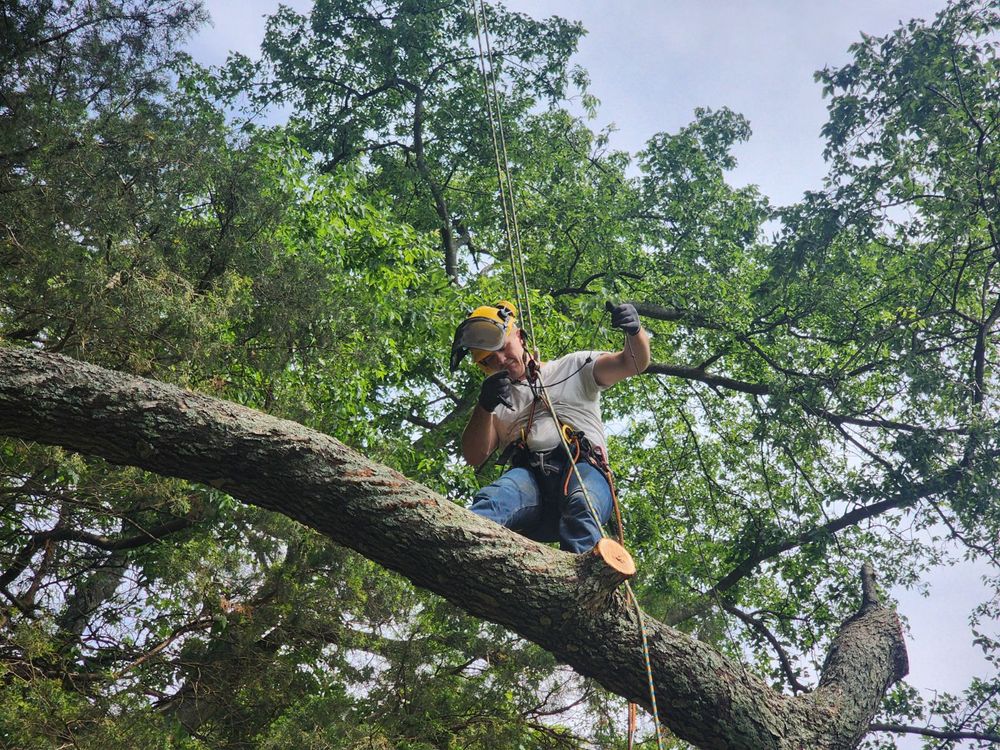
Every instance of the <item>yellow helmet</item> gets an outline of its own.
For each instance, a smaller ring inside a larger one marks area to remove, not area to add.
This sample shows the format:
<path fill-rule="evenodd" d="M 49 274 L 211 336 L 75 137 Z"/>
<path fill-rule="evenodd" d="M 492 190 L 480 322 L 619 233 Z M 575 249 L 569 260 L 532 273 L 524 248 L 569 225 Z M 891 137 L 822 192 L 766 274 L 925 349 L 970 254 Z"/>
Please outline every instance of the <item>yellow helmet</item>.
<path fill-rule="evenodd" d="M 516 329 L 517 309 L 513 304 L 507 301 L 502 301 L 494 305 L 486 305 L 475 308 L 458 327 L 452 344 L 450 369 L 454 373 L 466 353 L 471 353 L 473 361 L 478 364 L 490 354 L 502 348 L 508 335 Z"/>

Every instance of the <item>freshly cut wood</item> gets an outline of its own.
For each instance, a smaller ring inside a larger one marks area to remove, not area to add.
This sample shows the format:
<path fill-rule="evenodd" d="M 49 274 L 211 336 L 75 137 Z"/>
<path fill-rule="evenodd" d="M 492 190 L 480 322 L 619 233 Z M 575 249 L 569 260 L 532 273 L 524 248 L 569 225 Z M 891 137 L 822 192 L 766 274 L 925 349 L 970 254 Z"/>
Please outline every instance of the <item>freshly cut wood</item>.
<path fill-rule="evenodd" d="M 592 554 L 597 554 L 607 566 L 621 575 L 624 581 L 636 575 L 636 567 L 633 559 L 627 550 L 615 540 L 606 537 L 601 539 L 593 549 Z"/>

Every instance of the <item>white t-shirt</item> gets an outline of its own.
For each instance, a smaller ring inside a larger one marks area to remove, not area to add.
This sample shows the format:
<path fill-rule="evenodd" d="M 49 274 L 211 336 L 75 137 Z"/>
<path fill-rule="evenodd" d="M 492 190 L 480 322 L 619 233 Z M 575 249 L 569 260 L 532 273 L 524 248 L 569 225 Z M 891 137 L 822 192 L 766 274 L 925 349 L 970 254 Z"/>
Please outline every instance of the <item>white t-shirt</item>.
<path fill-rule="evenodd" d="M 600 411 L 600 393 L 605 387 L 597 384 L 594 375 L 594 363 L 604 352 L 584 351 L 572 353 L 541 365 L 540 378 L 560 420 L 583 432 L 592 443 L 606 449 L 606 440 Z M 512 410 L 501 404 L 494 410 L 501 449 L 521 437 L 521 430 L 527 426 L 535 393 L 526 382 L 512 383 L 511 394 Z M 526 438 L 529 449 L 538 452 L 552 450 L 560 445 L 558 430 L 546 405 L 540 400 L 536 406 L 531 428 Z"/>

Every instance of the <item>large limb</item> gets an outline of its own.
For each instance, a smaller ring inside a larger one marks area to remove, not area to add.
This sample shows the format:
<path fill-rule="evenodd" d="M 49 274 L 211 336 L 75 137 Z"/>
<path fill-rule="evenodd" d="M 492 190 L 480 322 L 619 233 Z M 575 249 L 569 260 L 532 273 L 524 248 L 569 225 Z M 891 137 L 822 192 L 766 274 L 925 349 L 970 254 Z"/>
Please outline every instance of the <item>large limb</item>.
<path fill-rule="evenodd" d="M 473 514 L 390 469 L 370 461 L 330 437 L 291 422 L 182 389 L 36 351 L 0 347 L 0 434 L 51 444 L 169 476 L 210 484 L 242 501 L 290 516 L 440 595 L 474 615 L 499 623 L 552 652 L 556 657 L 629 700 L 648 706 L 648 694 L 636 617 L 615 584 L 621 581 L 593 555 L 573 556 L 533 542 Z M 866 728 L 886 686 L 903 675 L 903 643 L 895 614 L 875 603 L 866 604 L 839 636 L 819 690 L 794 698 L 781 695 L 706 644 L 648 618 L 650 653 L 662 719 L 677 735 L 700 747 L 757 750 L 802 748 L 847 750 Z"/>

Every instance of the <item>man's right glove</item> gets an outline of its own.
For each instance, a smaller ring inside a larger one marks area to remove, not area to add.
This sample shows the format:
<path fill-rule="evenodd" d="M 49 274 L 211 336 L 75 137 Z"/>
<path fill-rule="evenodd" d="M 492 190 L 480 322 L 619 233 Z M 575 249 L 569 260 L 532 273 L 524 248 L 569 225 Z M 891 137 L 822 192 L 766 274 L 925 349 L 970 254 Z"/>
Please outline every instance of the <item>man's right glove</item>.
<path fill-rule="evenodd" d="M 513 408 L 511 401 L 511 383 L 508 371 L 503 370 L 491 375 L 483 381 L 478 400 L 479 405 L 488 412 L 492 413 L 501 402 L 508 408 Z"/>

